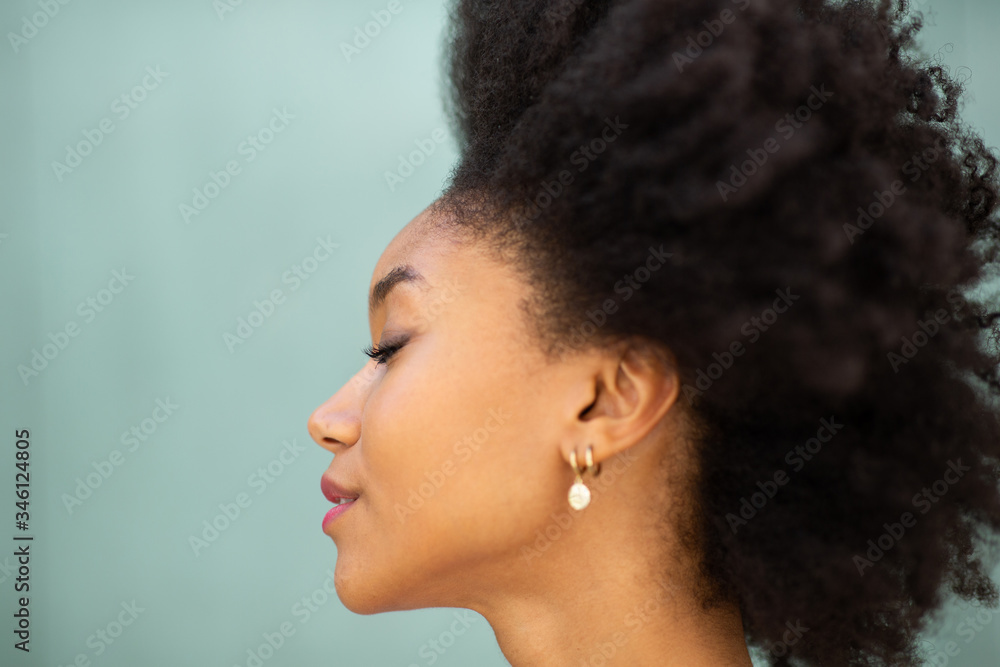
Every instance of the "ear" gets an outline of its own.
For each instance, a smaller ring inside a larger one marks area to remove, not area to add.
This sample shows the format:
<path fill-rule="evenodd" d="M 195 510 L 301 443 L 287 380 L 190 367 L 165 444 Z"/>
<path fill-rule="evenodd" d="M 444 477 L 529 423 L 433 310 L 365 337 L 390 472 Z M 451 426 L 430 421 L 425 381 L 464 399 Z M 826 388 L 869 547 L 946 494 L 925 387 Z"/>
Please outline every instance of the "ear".
<path fill-rule="evenodd" d="M 563 454 L 567 462 L 575 446 L 581 466 L 583 454 L 588 444 L 593 446 L 594 461 L 598 463 L 625 451 L 644 441 L 676 404 L 680 391 L 680 380 L 675 359 L 669 350 L 660 345 L 641 338 L 633 338 L 618 345 L 595 352 L 592 364 L 583 364 L 589 380 L 589 404 L 582 404 Z"/>

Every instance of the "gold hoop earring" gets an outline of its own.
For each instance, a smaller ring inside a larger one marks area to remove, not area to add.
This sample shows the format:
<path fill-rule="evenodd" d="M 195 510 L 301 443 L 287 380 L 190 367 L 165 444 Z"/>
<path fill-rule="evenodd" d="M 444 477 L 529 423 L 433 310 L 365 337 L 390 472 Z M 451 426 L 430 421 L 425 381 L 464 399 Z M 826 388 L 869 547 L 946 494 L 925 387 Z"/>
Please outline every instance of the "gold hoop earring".
<path fill-rule="evenodd" d="M 588 445 L 585 455 L 586 472 L 592 472 L 592 475 L 596 477 L 600 472 L 601 468 L 600 463 L 595 465 L 593 460 L 592 445 Z"/>
<path fill-rule="evenodd" d="M 591 500 L 591 493 L 588 487 L 583 483 L 582 474 L 585 470 L 593 469 L 592 447 L 588 446 L 586 457 L 587 464 L 586 468 L 582 468 L 578 465 L 575 449 L 570 452 L 570 464 L 576 476 L 575 480 L 568 493 L 568 500 L 571 507 L 576 510 L 581 510 L 588 506 Z"/>

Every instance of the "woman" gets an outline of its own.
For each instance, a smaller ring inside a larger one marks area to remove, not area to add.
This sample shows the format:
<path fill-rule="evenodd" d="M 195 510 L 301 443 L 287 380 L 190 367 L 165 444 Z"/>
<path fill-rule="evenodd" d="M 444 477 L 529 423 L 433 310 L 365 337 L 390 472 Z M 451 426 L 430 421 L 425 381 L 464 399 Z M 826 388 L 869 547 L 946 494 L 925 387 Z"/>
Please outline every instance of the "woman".
<path fill-rule="evenodd" d="M 462 0 L 455 4 L 450 42 L 451 105 L 462 156 L 443 195 L 401 231 L 378 258 L 370 288 L 370 362 L 311 416 L 309 433 L 336 457 L 323 477 L 323 492 L 336 503 L 322 525 L 337 546 L 336 588 L 346 608 L 361 614 L 427 607 L 464 607 L 484 614 L 512 665 L 751 665 L 748 644 L 778 665 L 917 664 L 918 631 L 951 594 L 992 606 L 998 600 L 987 548 L 1000 525 L 998 383 L 994 315 L 966 297 L 993 261 L 997 231 L 997 160 L 956 117 L 960 88 L 947 71 L 907 55 L 920 22 L 905 17 L 905 3 L 804 0 L 643 0 L 504 3 Z"/>

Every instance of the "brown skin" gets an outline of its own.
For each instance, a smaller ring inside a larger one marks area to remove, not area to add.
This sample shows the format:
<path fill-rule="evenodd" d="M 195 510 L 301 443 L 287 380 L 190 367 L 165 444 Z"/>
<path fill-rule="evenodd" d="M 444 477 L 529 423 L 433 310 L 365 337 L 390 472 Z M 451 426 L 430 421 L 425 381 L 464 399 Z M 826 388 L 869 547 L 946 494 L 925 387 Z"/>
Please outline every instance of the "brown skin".
<path fill-rule="evenodd" d="M 519 306 L 531 286 L 488 252 L 438 231 L 435 210 L 427 209 L 404 228 L 387 247 L 376 265 L 369 290 L 395 266 L 409 264 L 423 275 L 424 281 L 400 283 L 370 316 L 372 343 L 410 339 L 385 365 L 372 360 L 312 414 L 307 427 L 314 440 L 337 457 L 325 475 L 360 497 L 325 529 L 338 546 L 334 585 L 345 607 L 359 614 L 430 607 L 465 607 L 481 613 L 492 625 L 503 653 L 513 665 L 579 665 L 613 649 L 608 665 L 751 666 L 736 606 L 701 611 L 693 593 L 693 561 L 661 517 L 681 514 L 692 473 L 686 451 L 678 379 L 671 369 L 669 353 L 637 339 L 553 360 L 546 359 Z M 588 444 L 602 467 L 599 476 L 583 475 L 595 498 L 581 512 L 570 509 L 566 496 L 575 476 L 568 462 L 574 448 L 581 463 Z"/>

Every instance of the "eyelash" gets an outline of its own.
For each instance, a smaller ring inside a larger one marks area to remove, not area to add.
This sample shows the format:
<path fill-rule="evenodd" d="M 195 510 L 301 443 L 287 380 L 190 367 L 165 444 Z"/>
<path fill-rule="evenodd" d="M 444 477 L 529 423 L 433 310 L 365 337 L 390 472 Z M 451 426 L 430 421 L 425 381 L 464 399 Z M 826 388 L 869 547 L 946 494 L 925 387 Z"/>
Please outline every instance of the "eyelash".
<path fill-rule="evenodd" d="M 368 346 L 362 349 L 362 352 L 370 358 L 376 360 L 376 367 L 380 364 L 384 364 L 397 352 L 404 346 L 406 341 L 404 340 L 399 342 L 383 344 L 377 347 L 373 346 Z"/>

